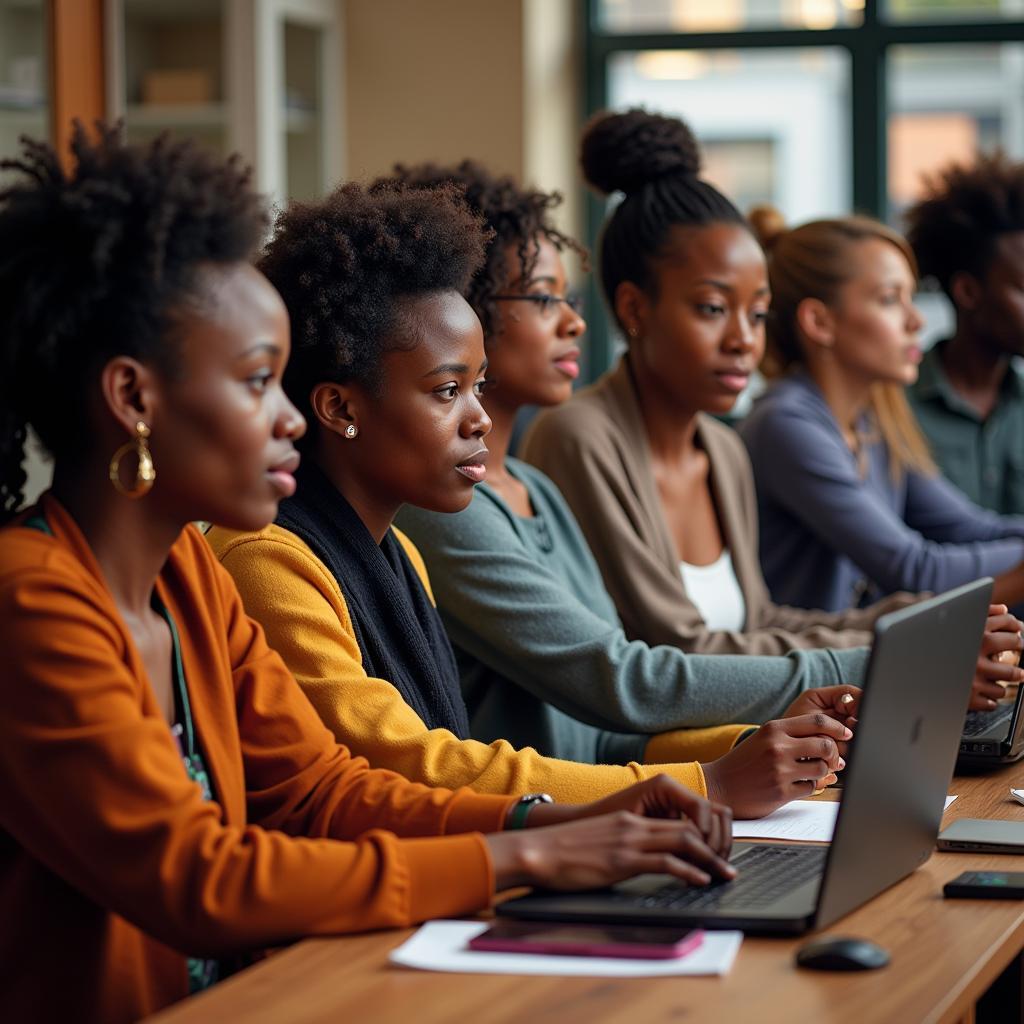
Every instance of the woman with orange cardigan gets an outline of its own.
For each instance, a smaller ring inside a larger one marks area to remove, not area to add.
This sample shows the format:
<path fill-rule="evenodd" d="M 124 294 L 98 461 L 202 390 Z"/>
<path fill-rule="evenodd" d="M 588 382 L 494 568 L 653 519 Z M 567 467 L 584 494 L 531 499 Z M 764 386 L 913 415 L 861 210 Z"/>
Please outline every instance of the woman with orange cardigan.
<path fill-rule="evenodd" d="M 658 777 L 594 804 L 572 807 L 418 786 L 353 756 L 328 733 L 190 521 L 203 519 L 255 530 L 273 519 L 280 499 L 293 493 L 303 419 L 279 387 L 289 348 L 288 318 L 276 292 L 248 260 L 267 227 L 262 205 L 236 163 L 217 164 L 188 143 L 124 147 L 113 129 L 91 143 L 80 128 L 73 143 L 74 170 L 66 175 L 51 149 L 31 143 L 14 167 L 23 176 L 0 197 L 0 510 L 0 635 L 6 665 L 0 679 L 0 900 L 3 1009 L 10 1019 L 118 1022 L 137 1019 L 214 982 L 232 958 L 298 937 L 400 925 L 485 908 L 496 889 L 524 884 L 589 888 L 645 871 L 665 871 L 699 884 L 735 873 L 722 859 L 730 847 L 729 815 L 671 780 Z M 55 457 L 53 489 L 21 514 L 23 444 L 30 425 Z M 481 256 L 482 235 L 470 229 L 451 239 L 469 275 Z"/>

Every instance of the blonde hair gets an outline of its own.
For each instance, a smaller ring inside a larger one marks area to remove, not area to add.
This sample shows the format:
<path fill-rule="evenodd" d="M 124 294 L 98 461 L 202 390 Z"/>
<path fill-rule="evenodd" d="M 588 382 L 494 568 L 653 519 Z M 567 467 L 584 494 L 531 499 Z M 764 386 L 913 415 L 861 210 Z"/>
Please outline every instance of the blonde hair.
<path fill-rule="evenodd" d="M 768 269 L 772 297 L 768 322 L 766 352 L 762 369 L 767 377 L 777 376 L 806 360 L 797 319 L 797 310 L 803 299 L 814 298 L 828 305 L 835 305 L 840 288 L 852 278 L 851 249 L 865 241 L 875 239 L 894 245 L 905 258 L 916 278 L 918 265 L 907 240 L 886 225 L 863 215 L 814 221 L 787 231 L 781 216 L 773 207 L 757 207 L 750 212 L 749 223 L 768 255 Z M 898 480 L 908 469 L 934 475 L 937 471 L 930 450 L 909 406 L 903 386 L 881 382 L 873 387 L 869 406 L 878 432 L 888 448 L 891 475 Z"/>

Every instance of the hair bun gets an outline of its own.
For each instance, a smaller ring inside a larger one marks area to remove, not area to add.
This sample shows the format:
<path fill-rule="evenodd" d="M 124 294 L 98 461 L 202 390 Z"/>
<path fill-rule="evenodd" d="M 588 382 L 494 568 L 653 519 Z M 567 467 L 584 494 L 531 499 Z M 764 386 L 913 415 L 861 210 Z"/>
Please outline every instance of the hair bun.
<path fill-rule="evenodd" d="M 777 208 L 770 204 L 762 204 L 754 207 L 749 211 L 747 219 L 755 236 L 765 252 L 769 252 L 780 236 L 786 232 L 787 228 L 783 215 Z"/>
<path fill-rule="evenodd" d="M 580 159 L 583 173 L 588 183 L 603 194 L 621 191 L 628 194 L 656 179 L 675 174 L 696 176 L 701 167 L 699 147 L 691 130 L 683 121 L 634 108 L 622 113 L 603 112 L 594 116 L 585 127 L 582 137 Z"/>

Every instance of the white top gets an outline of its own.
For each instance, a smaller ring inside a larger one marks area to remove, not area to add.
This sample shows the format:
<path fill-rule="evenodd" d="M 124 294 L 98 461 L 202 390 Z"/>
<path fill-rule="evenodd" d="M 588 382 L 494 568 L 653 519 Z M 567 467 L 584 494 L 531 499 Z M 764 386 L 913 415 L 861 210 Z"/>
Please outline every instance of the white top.
<path fill-rule="evenodd" d="M 722 631 L 743 631 L 746 615 L 745 601 L 734 571 L 729 550 L 725 548 L 719 558 L 711 565 L 699 566 L 681 562 L 680 570 L 686 594 L 698 609 L 708 630 L 715 632 Z"/>

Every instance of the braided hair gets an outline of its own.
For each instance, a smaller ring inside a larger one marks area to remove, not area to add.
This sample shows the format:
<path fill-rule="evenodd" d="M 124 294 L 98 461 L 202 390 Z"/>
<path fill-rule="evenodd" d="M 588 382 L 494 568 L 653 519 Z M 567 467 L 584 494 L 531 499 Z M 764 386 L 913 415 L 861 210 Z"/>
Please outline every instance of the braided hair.
<path fill-rule="evenodd" d="M 21 157 L 0 162 L 0 168 L 20 174 L 0 195 L 0 476 L 0 522 L 10 518 L 22 503 L 24 447 L 29 424 L 57 461 L 87 449 L 89 397 L 101 368 L 116 354 L 153 362 L 164 373 L 179 370 L 175 317 L 185 303 L 199 301 L 197 271 L 205 263 L 228 264 L 252 258 L 269 224 L 263 201 L 250 187 L 250 176 L 237 157 L 221 161 L 188 140 L 172 141 L 164 135 L 145 146 L 126 146 L 121 127 L 97 124 L 95 140 L 77 123 L 71 143 L 73 170 L 65 171 L 51 146 L 23 138 Z"/>
<path fill-rule="evenodd" d="M 684 121 L 634 108 L 621 113 L 602 112 L 594 116 L 583 130 L 580 159 L 584 177 L 603 196 L 621 192 L 625 196 L 605 223 L 599 243 L 600 280 L 607 304 L 614 314 L 616 290 L 621 283 L 629 280 L 652 296 L 656 289 L 656 263 L 666 252 L 674 227 L 701 227 L 716 223 L 747 224 L 735 205 L 712 185 L 698 177 L 702 163 L 696 139 Z"/>

